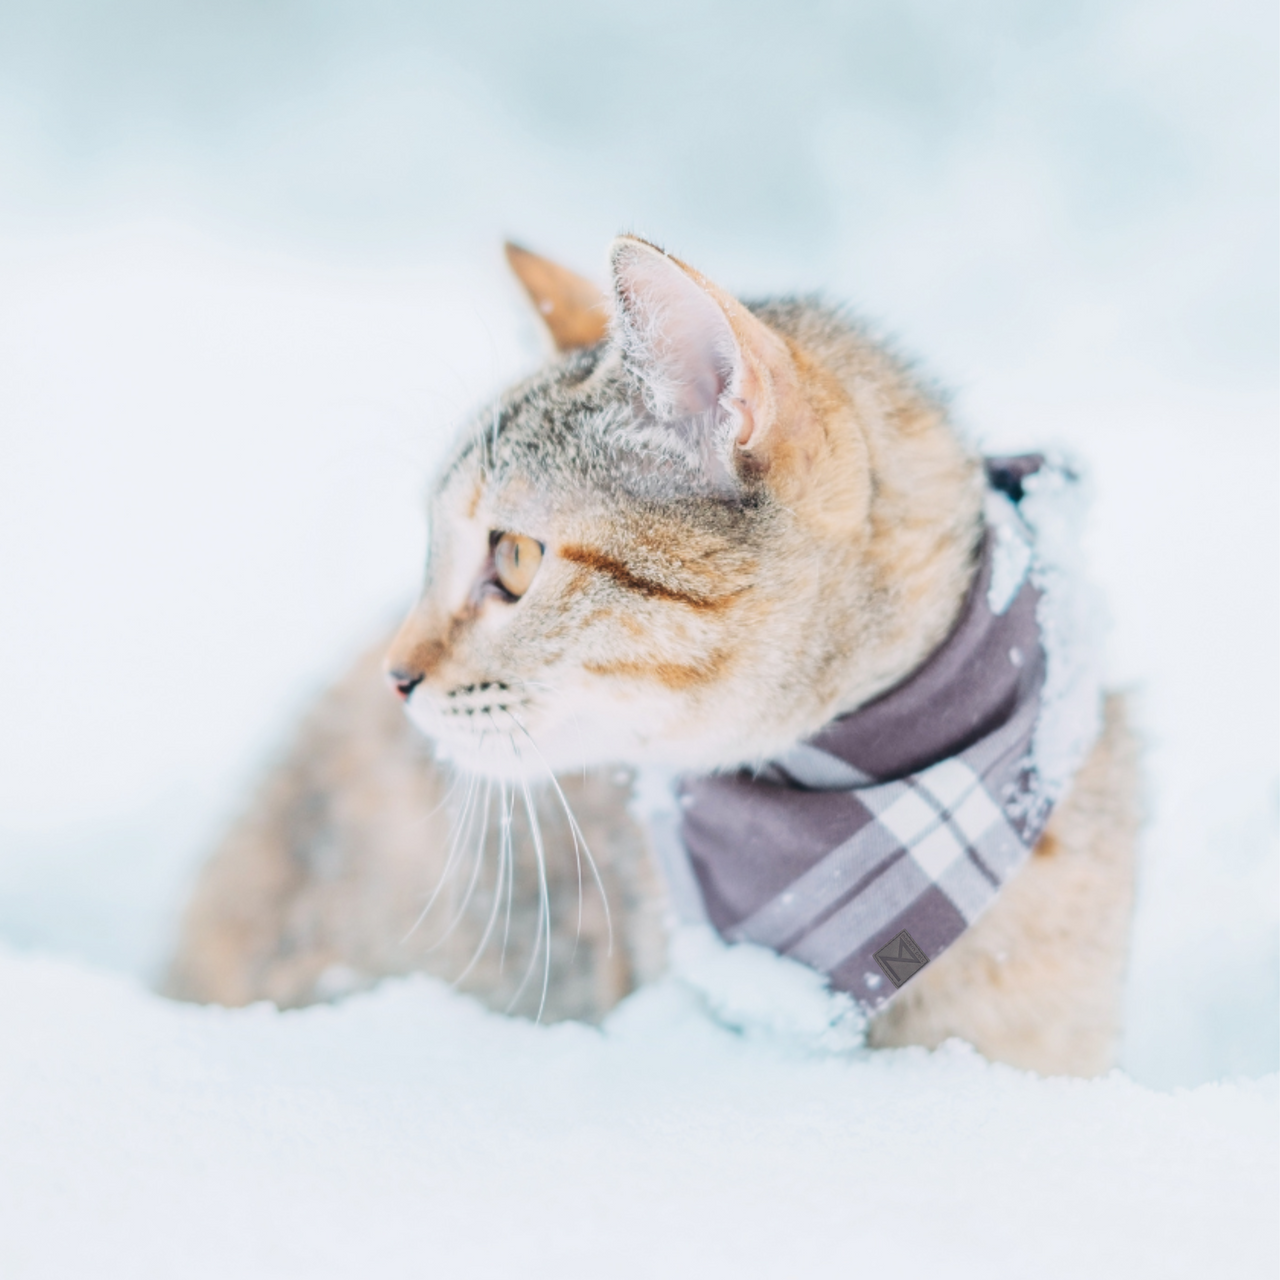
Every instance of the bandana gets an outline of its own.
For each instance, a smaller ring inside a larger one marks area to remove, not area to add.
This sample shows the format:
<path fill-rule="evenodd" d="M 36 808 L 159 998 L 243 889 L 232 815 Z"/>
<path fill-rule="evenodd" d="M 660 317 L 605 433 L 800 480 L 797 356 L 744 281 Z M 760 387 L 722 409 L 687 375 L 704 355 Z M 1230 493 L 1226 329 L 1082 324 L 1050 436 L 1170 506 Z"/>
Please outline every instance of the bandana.
<path fill-rule="evenodd" d="M 1028 490 L 1071 487 L 1074 476 L 1036 456 L 988 460 L 989 498 L 979 568 L 955 626 L 940 648 L 904 682 L 756 770 L 684 780 L 681 784 L 681 837 L 705 917 L 728 942 L 756 942 L 827 974 L 831 987 L 848 993 L 868 1012 L 878 1009 L 974 923 L 1026 858 L 1044 830 L 1054 804 L 1096 732 L 1098 689 L 1070 636 L 1071 618 L 1053 603 L 1062 579 L 1039 553 L 1036 525 L 1027 518 Z"/>

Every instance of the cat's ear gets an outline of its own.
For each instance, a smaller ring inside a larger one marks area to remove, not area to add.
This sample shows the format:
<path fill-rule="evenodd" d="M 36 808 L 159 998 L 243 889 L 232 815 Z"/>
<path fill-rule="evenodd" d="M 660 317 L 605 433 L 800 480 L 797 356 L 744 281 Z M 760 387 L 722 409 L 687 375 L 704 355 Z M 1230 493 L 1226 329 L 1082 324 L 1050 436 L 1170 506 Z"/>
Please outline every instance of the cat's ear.
<path fill-rule="evenodd" d="M 732 476 L 744 469 L 769 470 L 811 415 L 806 413 L 794 360 L 785 341 L 741 304 L 689 266 L 638 238 L 628 236 L 615 239 L 611 254 L 615 295 L 615 322 L 625 359 L 641 380 L 649 409 L 658 420 L 681 425 L 681 434 L 700 433 L 703 457 L 711 453 Z"/>
<path fill-rule="evenodd" d="M 610 308 L 606 297 L 594 284 L 566 268 L 508 241 L 504 247 L 508 263 L 526 291 L 550 333 L 557 350 L 563 352 L 597 344 L 607 336 Z"/>

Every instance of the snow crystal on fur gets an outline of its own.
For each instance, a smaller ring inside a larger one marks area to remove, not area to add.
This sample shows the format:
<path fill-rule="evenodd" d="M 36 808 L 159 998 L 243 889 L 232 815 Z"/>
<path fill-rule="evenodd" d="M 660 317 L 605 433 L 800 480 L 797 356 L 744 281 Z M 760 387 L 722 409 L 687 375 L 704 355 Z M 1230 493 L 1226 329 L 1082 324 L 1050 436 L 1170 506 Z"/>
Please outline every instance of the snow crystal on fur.
<path fill-rule="evenodd" d="M 1041 711 L 1032 746 L 1032 761 L 1048 800 L 1055 801 L 1064 793 L 1101 729 L 1101 651 L 1099 619 L 1104 615 L 1098 594 L 1084 578 L 1080 552 L 1082 523 L 1088 499 L 1076 469 L 1052 458 L 1039 471 L 1023 480 L 1025 494 L 1018 509 L 1034 537 L 1030 577 L 1042 595 L 1037 615 L 1046 659 L 1046 672 Z"/>

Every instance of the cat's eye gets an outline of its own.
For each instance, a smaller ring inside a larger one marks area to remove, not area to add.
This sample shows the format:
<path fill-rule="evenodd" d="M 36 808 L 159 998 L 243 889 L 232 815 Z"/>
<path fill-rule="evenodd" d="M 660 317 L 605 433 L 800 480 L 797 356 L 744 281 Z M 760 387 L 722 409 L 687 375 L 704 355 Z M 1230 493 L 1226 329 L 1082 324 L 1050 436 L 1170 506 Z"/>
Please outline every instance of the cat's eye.
<path fill-rule="evenodd" d="M 501 587 L 513 597 L 518 598 L 524 595 L 529 588 L 542 560 L 543 546 L 528 536 L 511 533 L 497 534 L 493 547 L 493 558 L 495 574 Z"/>

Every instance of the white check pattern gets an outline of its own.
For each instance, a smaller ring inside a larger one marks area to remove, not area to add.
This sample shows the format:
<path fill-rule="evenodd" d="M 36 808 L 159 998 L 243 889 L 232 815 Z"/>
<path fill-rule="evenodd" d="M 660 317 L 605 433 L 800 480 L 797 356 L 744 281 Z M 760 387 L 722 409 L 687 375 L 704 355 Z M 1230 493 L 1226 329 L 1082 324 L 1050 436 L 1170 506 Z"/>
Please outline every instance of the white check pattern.
<path fill-rule="evenodd" d="M 780 950 L 826 973 L 837 969 L 933 888 L 941 892 L 968 925 L 992 902 L 1005 879 L 1024 860 L 1029 848 L 989 786 L 1023 772 L 1015 766 L 1026 750 L 1036 711 L 1034 703 L 1013 716 L 1002 728 L 958 756 L 943 760 L 904 779 L 844 788 L 866 810 L 869 821 L 777 896 L 726 933 L 732 941 L 748 941 Z M 811 775 L 837 777 L 843 762 L 831 757 L 830 767 L 815 761 L 818 750 L 809 746 L 806 766 Z"/>

